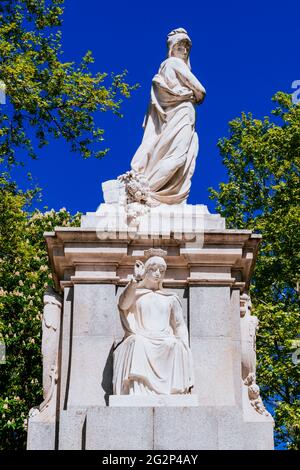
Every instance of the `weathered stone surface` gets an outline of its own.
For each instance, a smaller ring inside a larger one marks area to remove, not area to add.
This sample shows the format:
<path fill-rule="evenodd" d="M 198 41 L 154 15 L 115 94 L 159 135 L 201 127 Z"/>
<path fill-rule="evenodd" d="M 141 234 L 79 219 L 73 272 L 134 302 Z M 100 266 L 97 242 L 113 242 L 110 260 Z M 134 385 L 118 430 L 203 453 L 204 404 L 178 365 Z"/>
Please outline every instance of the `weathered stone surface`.
<path fill-rule="evenodd" d="M 114 339 L 113 337 L 102 337 L 91 335 L 93 336 L 74 336 L 72 343 L 72 356 L 70 378 L 68 392 L 67 407 L 77 407 L 84 408 L 90 406 L 106 406 L 109 395 L 112 394 L 112 358 Z"/>
<path fill-rule="evenodd" d="M 109 407 L 118 407 L 122 406 L 129 407 L 156 407 L 160 406 L 169 407 L 191 407 L 199 405 L 197 395 L 188 394 L 186 395 L 132 395 L 111 395 L 109 398 Z"/>
<path fill-rule="evenodd" d="M 84 449 L 85 441 L 85 431 L 86 409 L 71 409 L 69 410 L 62 410 L 60 414 L 59 429 L 59 450 L 80 450 Z"/>
<path fill-rule="evenodd" d="M 192 286 L 190 289 L 190 320 L 191 336 L 198 338 L 203 337 L 231 337 L 232 329 L 230 318 L 230 287 L 214 286 Z"/>
<path fill-rule="evenodd" d="M 241 374 L 241 344 L 239 340 L 232 340 L 231 345 L 231 349 L 233 364 L 232 370 L 233 376 L 234 395 L 235 399 L 235 404 L 240 406 L 241 408 L 242 406 L 242 393 L 240 376 Z"/>
<path fill-rule="evenodd" d="M 88 450 L 98 450 L 102 449 L 109 450 L 147 450 L 153 448 L 153 408 L 135 408 L 134 410 L 130 407 L 111 407 L 105 408 L 95 408 L 89 409 L 87 413 L 86 430 L 86 439 L 85 448 Z"/>
<path fill-rule="evenodd" d="M 60 383 L 60 409 L 64 409 L 67 403 L 68 393 L 68 383 L 70 371 L 71 362 L 70 349 L 72 344 L 73 330 L 72 315 L 73 317 L 73 287 L 65 287 L 64 292 L 63 318 L 62 323 L 61 355 L 60 374 L 61 378 Z"/>
<path fill-rule="evenodd" d="M 236 406 L 198 407 L 191 406 L 171 407 L 158 406 L 138 407 L 123 406 L 119 407 L 91 407 L 87 411 L 78 409 L 63 411 L 61 415 L 61 433 L 59 439 L 59 449 L 116 450 L 240 450 L 273 449 L 273 422 L 244 422 L 240 408 Z M 72 441 L 71 435 L 75 436 Z"/>
<path fill-rule="evenodd" d="M 56 425 L 55 421 L 48 422 L 36 419 L 37 417 L 29 418 L 28 424 L 27 445 L 27 450 L 55 450 L 56 444 Z"/>
<path fill-rule="evenodd" d="M 93 336 L 112 337 L 115 333 L 117 320 L 119 323 L 118 312 L 116 306 L 116 287 L 112 284 L 76 284 L 74 287 L 74 301 L 73 336 Z"/>
<path fill-rule="evenodd" d="M 189 407 L 175 408 L 166 408 L 163 407 L 154 409 L 154 449 L 159 450 L 185 450 L 194 449 L 201 450 L 218 449 L 218 421 L 217 416 L 212 408 L 207 407 L 187 408 Z"/>
<path fill-rule="evenodd" d="M 235 340 L 240 342 L 241 341 L 240 310 L 240 290 L 238 289 L 233 289 L 231 290 L 230 299 L 230 315 L 231 333 L 231 337 Z"/>
<path fill-rule="evenodd" d="M 268 422 L 243 422 L 243 449 L 248 450 L 274 450 L 274 440 L 273 433 L 274 423 L 270 421 Z"/>
<path fill-rule="evenodd" d="M 231 330 L 232 344 L 233 366 L 233 376 L 235 392 L 235 397 L 236 403 L 242 406 L 242 394 L 240 381 L 241 371 L 241 342 L 240 319 L 240 292 L 238 289 L 234 289 L 231 291 L 230 302 L 230 314 Z"/>
<path fill-rule="evenodd" d="M 233 375 L 233 361 L 234 357 L 231 338 L 195 338 L 191 336 L 191 348 L 193 356 L 195 359 L 194 365 L 195 379 L 195 388 L 193 392 L 198 395 L 199 403 L 200 406 L 232 406 L 236 404 L 235 399 L 235 389 Z"/>
<path fill-rule="evenodd" d="M 138 236 L 151 234 L 170 238 L 172 233 L 182 234 L 187 233 L 200 233 L 205 230 L 225 230 L 225 219 L 218 214 L 210 214 L 206 205 L 193 205 L 183 204 L 174 206 L 162 205 L 158 207 L 151 208 L 148 212 L 140 217 L 140 222 L 138 227 L 128 227 L 126 220 L 127 215 L 124 207 L 119 205 L 119 199 L 107 203 L 101 204 L 96 212 L 89 212 L 81 217 L 81 226 L 84 228 L 91 228 L 95 229 L 99 232 L 104 230 L 114 232 L 129 232 L 134 233 Z M 117 196 L 118 190 L 115 194 Z"/>
<path fill-rule="evenodd" d="M 218 450 L 240 450 L 244 449 L 245 442 L 243 434 L 243 428 L 242 413 L 240 408 L 236 406 L 232 407 L 228 406 L 218 407 L 216 411 L 218 416 Z"/>

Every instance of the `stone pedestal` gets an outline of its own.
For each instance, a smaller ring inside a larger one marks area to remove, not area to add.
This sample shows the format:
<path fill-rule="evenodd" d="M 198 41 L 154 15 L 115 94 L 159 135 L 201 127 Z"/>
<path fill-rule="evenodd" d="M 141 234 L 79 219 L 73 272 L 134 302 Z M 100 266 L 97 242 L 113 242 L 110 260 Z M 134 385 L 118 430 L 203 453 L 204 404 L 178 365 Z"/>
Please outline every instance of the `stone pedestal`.
<path fill-rule="evenodd" d="M 138 226 L 127 226 L 123 207 L 105 203 L 95 212 L 83 216 L 81 228 L 59 228 L 45 235 L 57 291 L 64 293 L 59 350 L 58 377 L 54 411 L 47 419 L 43 420 L 43 412 L 29 420 L 28 449 L 199 449 L 273 449 L 273 419 L 269 416 L 262 416 L 251 405 L 242 379 L 241 360 L 240 294 L 247 290 L 257 254 L 260 236 L 246 230 L 227 230 L 224 221 L 219 215 L 211 215 L 205 206 L 182 205 L 170 208 L 162 207 L 151 210 L 142 217 Z M 195 386 L 190 396 L 159 397 L 133 404 L 129 396 L 112 397 L 113 348 L 123 337 L 117 306 L 118 298 L 133 271 L 133 267 L 137 259 L 143 259 L 144 251 L 152 247 L 164 249 L 167 253 L 167 271 L 163 287 L 178 294 L 181 299 L 190 337 L 190 344 L 194 360 Z"/>

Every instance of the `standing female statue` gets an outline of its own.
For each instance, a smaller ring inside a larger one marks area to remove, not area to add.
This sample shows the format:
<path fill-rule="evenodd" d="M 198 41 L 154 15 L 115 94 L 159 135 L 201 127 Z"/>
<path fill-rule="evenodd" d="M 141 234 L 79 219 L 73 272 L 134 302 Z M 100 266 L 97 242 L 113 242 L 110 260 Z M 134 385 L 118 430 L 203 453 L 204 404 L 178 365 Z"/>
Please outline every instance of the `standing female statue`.
<path fill-rule="evenodd" d="M 147 185 L 147 197 L 143 201 L 148 205 L 153 206 L 161 204 L 179 204 L 185 201 L 188 196 L 198 150 L 198 139 L 195 129 L 195 105 L 203 102 L 206 93 L 204 88 L 191 71 L 189 59 L 190 48 L 192 43 L 187 33 L 182 27 L 169 33 L 167 41 L 168 49 L 168 57 L 161 65 L 158 72 L 152 80 L 151 99 L 148 111 L 144 123 L 145 130 L 142 142 L 131 162 L 131 178 Z M 133 183 L 132 198 L 136 200 L 137 185 Z"/>

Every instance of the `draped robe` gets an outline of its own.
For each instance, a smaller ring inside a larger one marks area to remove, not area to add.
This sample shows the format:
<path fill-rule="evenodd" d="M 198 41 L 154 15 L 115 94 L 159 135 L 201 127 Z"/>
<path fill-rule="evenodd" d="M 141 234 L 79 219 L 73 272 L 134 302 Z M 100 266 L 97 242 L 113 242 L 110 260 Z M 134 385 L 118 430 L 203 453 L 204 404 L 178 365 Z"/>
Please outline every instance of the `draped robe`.
<path fill-rule="evenodd" d="M 187 199 L 191 184 L 191 178 L 194 172 L 196 159 L 198 151 L 198 137 L 195 131 L 195 103 L 203 100 L 206 90 L 192 73 L 188 65 L 180 58 L 170 57 L 162 63 L 158 72 L 152 80 L 151 99 L 148 111 L 144 123 L 145 129 L 143 139 L 132 160 L 131 165 L 132 169 L 146 176 L 150 186 L 150 196 L 154 205 L 165 204 L 180 204 Z"/>
<path fill-rule="evenodd" d="M 154 291 L 147 289 L 136 289 L 136 298 L 132 305 L 126 310 L 119 308 L 121 320 L 125 333 L 123 341 L 119 344 L 114 352 L 114 373 L 113 380 L 114 394 L 118 395 L 127 394 L 177 394 L 188 393 L 194 382 L 193 375 L 193 368 L 191 352 L 188 343 L 188 332 L 183 317 L 181 303 L 176 294 L 169 294 L 162 290 Z"/>

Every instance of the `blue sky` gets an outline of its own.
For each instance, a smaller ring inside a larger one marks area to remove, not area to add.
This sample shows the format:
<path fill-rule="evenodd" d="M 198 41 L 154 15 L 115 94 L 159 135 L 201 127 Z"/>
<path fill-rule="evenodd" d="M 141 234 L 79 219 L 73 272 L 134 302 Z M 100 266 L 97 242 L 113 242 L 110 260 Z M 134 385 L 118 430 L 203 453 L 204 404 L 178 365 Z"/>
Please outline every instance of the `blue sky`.
<path fill-rule="evenodd" d="M 244 2 L 236 0 L 207 2 L 192 0 L 185 2 L 176 0 L 155 2 L 134 1 L 67 0 L 62 30 L 63 38 L 64 61 L 77 61 L 88 50 L 92 50 L 95 58 L 94 70 L 109 72 L 129 71 L 128 80 L 132 83 L 139 83 L 140 87 L 122 107 L 124 118 L 99 113 L 97 120 L 105 129 L 106 144 L 111 150 L 103 160 L 83 160 L 79 155 L 71 153 L 68 145 L 63 142 L 53 141 L 39 152 L 39 159 L 30 163 L 28 167 L 43 190 L 43 201 L 38 206 L 58 209 L 63 206 L 72 212 L 81 211 L 94 211 L 102 200 L 101 182 L 114 178 L 129 169 L 130 161 L 142 138 L 142 121 L 147 108 L 152 78 L 166 55 L 166 36 L 174 28 L 183 27 L 187 30 L 193 42 L 191 57 L 192 71 L 207 89 L 207 97 L 204 104 L 198 108 L 197 124 L 200 146 L 189 202 L 207 204 L 210 211 L 214 213 L 214 202 L 208 200 L 208 186 L 217 187 L 221 181 L 226 181 L 226 172 L 222 164 L 216 144 L 219 138 L 227 135 L 229 121 L 244 111 L 251 111 L 256 117 L 261 118 L 270 112 L 272 106 L 271 97 L 278 90 L 292 92 L 291 85 L 294 80 L 300 79 L 299 60 L 299 2 L 293 1 L 278 2 L 265 0 Z"/>

